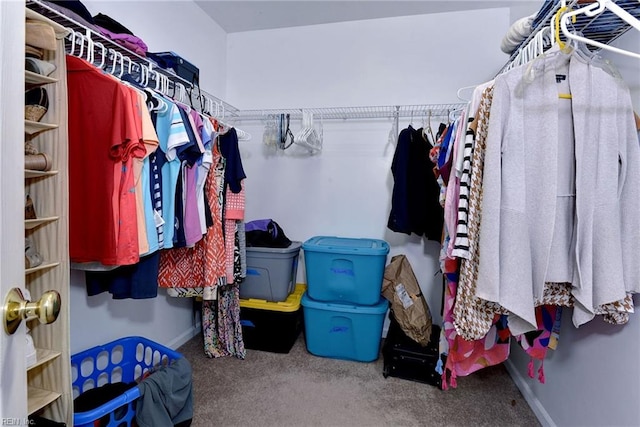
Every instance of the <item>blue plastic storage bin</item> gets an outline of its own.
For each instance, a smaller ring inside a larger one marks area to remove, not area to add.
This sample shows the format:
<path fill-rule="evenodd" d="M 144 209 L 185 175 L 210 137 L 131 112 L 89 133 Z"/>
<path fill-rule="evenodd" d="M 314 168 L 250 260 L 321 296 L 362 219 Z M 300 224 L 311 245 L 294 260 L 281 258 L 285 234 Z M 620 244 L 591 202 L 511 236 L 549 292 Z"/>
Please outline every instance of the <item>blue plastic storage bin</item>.
<path fill-rule="evenodd" d="M 303 246 L 306 271 L 307 284 L 309 297 L 317 301 L 373 305 L 377 304 L 380 298 L 382 284 L 387 255 L 389 251 L 389 244 L 383 240 L 363 238 L 347 238 L 327 236 L 316 236 L 304 242 Z"/>
<path fill-rule="evenodd" d="M 369 306 L 320 302 L 312 299 L 305 293 L 302 298 L 301 303 L 303 307 L 306 345 L 309 352 L 317 356 L 366 362 L 375 361 L 379 356 L 383 325 L 388 306 L 388 301 L 380 297 L 377 304 Z"/>
<path fill-rule="evenodd" d="M 152 368 L 162 363 L 167 363 L 182 357 L 180 353 L 145 338 L 137 336 L 132 336 L 119 339 L 104 345 L 94 347 L 71 356 L 72 388 L 74 398 L 88 390 L 108 383 L 123 382 L 132 382 L 138 379 Z M 93 427 L 95 421 L 108 418 L 108 427 L 130 427 L 135 417 L 135 401 L 140 395 L 138 387 L 133 387 L 121 395 L 93 410 L 74 414 L 73 426 L 78 427 Z"/>

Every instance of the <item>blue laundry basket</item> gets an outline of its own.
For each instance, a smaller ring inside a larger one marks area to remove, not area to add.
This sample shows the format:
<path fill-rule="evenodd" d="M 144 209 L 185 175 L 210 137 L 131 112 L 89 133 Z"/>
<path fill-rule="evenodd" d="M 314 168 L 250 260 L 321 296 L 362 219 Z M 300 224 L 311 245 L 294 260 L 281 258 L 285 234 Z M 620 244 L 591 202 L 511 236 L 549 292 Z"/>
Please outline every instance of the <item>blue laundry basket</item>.
<path fill-rule="evenodd" d="M 71 356 L 72 386 L 74 398 L 86 391 L 108 383 L 136 381 L 152 368 L 160 364 L 165 364 L 182 357 L 180 353 L 143 337 L 133 336 L 122 338 L 103 345 L 94 347 Z M 133 387 L 117 397 L 93 410 L 74 414 L 74 427 L 94 427 L 94 421 L 101 419 L 108 420 L 108 427 L 130 427 L 135 417 L 135 401 L 140 395 L 139 388 Z"/>

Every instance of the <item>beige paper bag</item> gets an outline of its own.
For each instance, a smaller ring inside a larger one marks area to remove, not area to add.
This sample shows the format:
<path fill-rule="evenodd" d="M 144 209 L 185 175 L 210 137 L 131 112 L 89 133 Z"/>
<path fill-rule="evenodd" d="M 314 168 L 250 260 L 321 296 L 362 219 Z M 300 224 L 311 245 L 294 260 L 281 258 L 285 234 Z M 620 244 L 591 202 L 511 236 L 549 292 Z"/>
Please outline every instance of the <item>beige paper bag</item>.
<path fill-rule="evenodd" d="M 382 295 L 390 302 L 392 313 L 406 335 L 421 345 L 426 346 L 431 338 L 432 318 L 428 305 L 422 293 L 417 280 L 409 262 L 405 255 L 396 255 L 391 260 L 390 264 L 385 269 L 382 290 Z"/>

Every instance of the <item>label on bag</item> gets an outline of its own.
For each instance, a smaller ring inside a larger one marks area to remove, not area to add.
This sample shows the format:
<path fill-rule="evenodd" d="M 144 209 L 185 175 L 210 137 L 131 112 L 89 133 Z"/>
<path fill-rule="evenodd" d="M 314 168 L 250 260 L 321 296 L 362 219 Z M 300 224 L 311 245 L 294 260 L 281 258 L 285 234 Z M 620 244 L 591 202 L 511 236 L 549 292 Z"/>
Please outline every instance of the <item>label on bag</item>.
<path fill-rule="evenodd" d="M 414 303 L 413 301 L 407 292 L 403 284 L 399 284 L 395 286 L 395 291 L 402 304 L 404 309 L 411 307 Z"/>

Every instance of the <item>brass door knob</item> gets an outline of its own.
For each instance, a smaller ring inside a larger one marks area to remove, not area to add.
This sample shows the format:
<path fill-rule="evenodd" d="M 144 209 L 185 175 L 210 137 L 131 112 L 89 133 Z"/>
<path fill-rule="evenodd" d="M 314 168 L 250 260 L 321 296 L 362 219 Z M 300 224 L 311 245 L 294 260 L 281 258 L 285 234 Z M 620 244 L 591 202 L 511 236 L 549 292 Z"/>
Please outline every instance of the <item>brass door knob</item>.
<path fill-rule="evenodd" d="M 7 334 L 11 335 L 16 331 L 22 321 L 26 321 L 38 319 L 40 323 L 46 324 L 53 323 L 57 318 L 60 312 L 61 300 L 60 294 L 54 290 L 46 291 L 38 301 L 32 302 L 25 300 L 22 291 L 18 288 L 12 288 L 8 293 L 4 305 L 4 327 Z"/>

